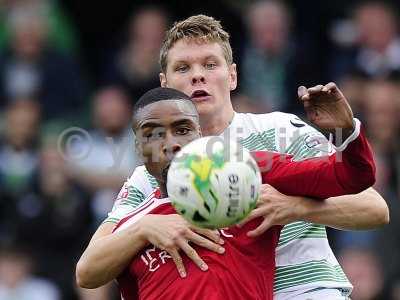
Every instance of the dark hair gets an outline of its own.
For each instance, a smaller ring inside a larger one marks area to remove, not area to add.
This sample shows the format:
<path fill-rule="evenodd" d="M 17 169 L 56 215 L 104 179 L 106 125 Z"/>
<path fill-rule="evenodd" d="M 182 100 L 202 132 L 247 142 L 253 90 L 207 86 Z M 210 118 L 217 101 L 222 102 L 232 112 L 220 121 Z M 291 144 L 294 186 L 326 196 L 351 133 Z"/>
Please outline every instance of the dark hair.
<path fill-rule="evenodd" d="M 189 96 L 180 91 L 171 88 L 161 87 L 153 88 L 141 96 L 134 106 L 133 111 L 133 123 L 135 124 L 136 117 L 139 110 L 148 105 L 154 103 L 161 101 L 168 100 L 178 100 L 189 101 L 193 106 L 195 111 L 197 112 L 195 107 Z"/>

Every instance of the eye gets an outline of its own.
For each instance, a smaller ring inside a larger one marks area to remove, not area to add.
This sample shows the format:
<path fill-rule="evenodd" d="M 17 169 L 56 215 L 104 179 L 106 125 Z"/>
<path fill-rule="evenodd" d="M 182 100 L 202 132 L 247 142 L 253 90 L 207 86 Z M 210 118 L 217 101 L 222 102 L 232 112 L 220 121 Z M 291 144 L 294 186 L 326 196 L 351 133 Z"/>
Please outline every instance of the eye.
<path fill-rule="evenodd" d="M 192 130 L 186 127 L 179 127 L 181 128 L 177 128 L 176 133 L 176 134 L 181 135 L 185 135 L 187 134 Z"/>
<path fill-rule="evenodd" d="M 217 65 L 215 62 L 207 62 L 205 66 L 207 70 L 208 69 L 215 69 Z"/>
<path fill-rule="evenodd" d="M 153 130 L 143 133 L 143 138 L 147 141 L 159 139 L 164 137 L 165 133 L 165 131 L 159 130 Z"/>
<path fill-rule="evenodd" d="M 180 65 L 176 67 L 175 70 L 176 71 L 181 73 L 185 72 L 189 69 L 188 65 Z"/>

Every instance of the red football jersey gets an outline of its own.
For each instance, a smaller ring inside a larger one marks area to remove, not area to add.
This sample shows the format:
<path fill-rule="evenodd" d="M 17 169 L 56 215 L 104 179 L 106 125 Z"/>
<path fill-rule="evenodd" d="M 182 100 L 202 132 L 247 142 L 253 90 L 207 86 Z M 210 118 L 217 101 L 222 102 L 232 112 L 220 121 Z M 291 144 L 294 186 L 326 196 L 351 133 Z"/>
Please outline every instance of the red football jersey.
<path fill-rule="evenodd" d="M 240 228 L 236 226 L 220 230 L 225 242 L 225 254 L 218 254 L 194 245 L 195 249 L 209 267 L 208 272 L 201 271 L 186 255 L 182 256 L 188 274 L 186 278 L 181 279 L 172 259 L 166 251 L 150 246 L 144 249 L 134 258 L 129 266 L 117 279 L 120 287 L 122 297 L 126 300 L 140 299 L 153 300 L 208 299 L 212 300 L 265 299 L 273 299 L 273 288 L 275 264 L 275 249 L 278 243 L 281 226 L 274 226 L 259 237 L 253 238 L 246 237 L 247 232 L 257 227 L 263 219 L 259 218 L 248 223 Z M 350 143 L 341 155 L 341 159 L 336 154 L 328 157 L 295 162 L 291 160 L 291 156 L 274 153 L 262 152 L 255 152 L 254 155 L 262 172 L 263 183 L 269 183 L 285 194 L 304 195 L 323 198 L 345 194 L 359 192 L 372 185 L 375 179 L 375 167 L 371 150 L 363 133 L 355 140 Z M 134 223 L 147 214 L 172 214 L 176 213 L 168 198 L 159 200 L 154 192 L 138 209 L 120 221 L 114 230 L 121 230 Z"/>

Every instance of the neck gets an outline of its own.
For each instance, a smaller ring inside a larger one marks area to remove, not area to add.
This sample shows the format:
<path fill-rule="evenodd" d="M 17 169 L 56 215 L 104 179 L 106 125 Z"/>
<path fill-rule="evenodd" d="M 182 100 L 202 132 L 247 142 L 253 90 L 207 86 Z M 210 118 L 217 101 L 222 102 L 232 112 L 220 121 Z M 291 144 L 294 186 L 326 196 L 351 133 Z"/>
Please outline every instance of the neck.
<path fill-rule="evenodd" d="M 164 183 L 159 185 L 160 190 L 161 198 L 166 198 L 168 197 L 167 188 L 165 184 Z"/>
<path fill-rule="evenodd" d="M 200 121 L 201 119 L 200 123 L 202 134 L 203 136 L 220 135 L 230 124 L 231 123 L 234 116 L 234 112 L 232 107 L 228 112 L 223 112 L 223 110 L 220 111 L 222 112 L 216 112 L 211 116 L 201 116 Z"/>

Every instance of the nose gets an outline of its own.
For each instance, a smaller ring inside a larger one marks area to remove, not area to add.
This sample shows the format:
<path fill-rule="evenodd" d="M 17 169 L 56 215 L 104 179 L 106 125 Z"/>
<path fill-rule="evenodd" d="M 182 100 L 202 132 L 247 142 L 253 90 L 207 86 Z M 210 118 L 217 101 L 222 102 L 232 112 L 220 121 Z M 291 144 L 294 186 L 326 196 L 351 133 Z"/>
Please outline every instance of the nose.
<path fill-rule="evenodd" d="M 166 140 L 163 146 L 163 154 L 171 158 L 178 152 L 180 151 L 182 147 L 181 147 L 180 143 L 177 142 L 176 139 L 172 138 Z"/>
<path fill-rule="evenodd" d="M 200 68 L 195 68 L 192 77 L 192 83 L 193 85 L 201 83 L 205 83 L 205 78 L 204 74 Z"/>

